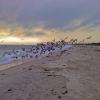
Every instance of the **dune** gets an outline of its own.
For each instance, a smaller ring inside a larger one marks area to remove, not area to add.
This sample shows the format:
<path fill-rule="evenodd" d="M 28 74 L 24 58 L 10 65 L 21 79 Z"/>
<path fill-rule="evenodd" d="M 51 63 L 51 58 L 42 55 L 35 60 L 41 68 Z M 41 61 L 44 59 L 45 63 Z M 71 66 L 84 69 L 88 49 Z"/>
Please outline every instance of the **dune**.
<path fill-rule="evenodd" d="M 4 66 L 9 66 L 9 68 L 8 69 L 4 69 L 0 71 L 0 100 L 89 100 L 92 98 L 96 98 L 91 100 L 96 100 L 100 100 L 100 99 L 98 99 L 100 96 L 95 96 L 96 94 L 100 94 L 100 46 L 84 46 L 78 45 L 80 46 L 74 46 L 65 50 L 63 51 L 65 52 L 59 52 L 52 54 L 54 55 L 44 57 L 40 59 L 33 59 L 25 61 L 23 63 L 19 61 L 19 64 L 14 63 L 14 61 L 12 65 L 3 65 Z"/>

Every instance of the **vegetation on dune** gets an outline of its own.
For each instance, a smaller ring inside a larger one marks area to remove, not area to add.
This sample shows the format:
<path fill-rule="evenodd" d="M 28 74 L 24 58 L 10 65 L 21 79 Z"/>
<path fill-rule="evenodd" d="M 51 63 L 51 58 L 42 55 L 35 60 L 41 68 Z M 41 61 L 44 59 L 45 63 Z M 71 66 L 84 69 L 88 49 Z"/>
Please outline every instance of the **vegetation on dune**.
<path fill-rule="evenodd" d="M 91 39 L 92 37 L 93 36 L 89 36 L 80 41 L 76 38 L 71 38 L 73 39 L 68 40 L 69 37 L 65 37 L 62 41 L 66 42 L 68 44 L 81 45 L 93 45 L 100 46 L 100 43 L 88 43 L 87 41 Z"/>

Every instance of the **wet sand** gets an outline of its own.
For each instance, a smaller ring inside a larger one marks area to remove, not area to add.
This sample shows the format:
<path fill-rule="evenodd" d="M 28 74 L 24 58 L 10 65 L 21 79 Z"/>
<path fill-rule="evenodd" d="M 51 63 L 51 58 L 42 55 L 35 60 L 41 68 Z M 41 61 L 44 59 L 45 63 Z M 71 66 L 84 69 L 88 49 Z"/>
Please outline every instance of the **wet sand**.
<path fill-rule="evenodd" d="M 53 56 L 48 56 L 41 59 L 39 59 L 33 60 L 16 65 L 16 64 L 12 67 L 8 69 L 2 70 L 0 72 L 0 100 L 100 100 L 100 46 L 76 46 L 69 49 L 68 49 L 62 53 L 58 53 L 51 55 Z"/>

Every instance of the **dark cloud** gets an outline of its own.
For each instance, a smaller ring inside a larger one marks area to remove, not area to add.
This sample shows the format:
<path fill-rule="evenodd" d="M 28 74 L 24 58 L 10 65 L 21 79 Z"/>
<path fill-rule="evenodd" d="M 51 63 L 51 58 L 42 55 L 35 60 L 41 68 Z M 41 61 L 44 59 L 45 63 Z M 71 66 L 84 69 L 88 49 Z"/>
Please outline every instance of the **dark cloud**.
<path fill-rule="evenodd" d="M 46 34 L 43 32 L 36 32 L 33 34 L 40 36 L 42 36 Z"/>
<path fill-rule="evenodd" d="M 83 26 L 90 25 L 90 27 L 100 26 L 100 1 L 98 0 L 0 0 L 0 25 L 4 23 L 6 25 L 13 25 L 17 24 L 23 27 L 30 27 L 28 28 L 34 27 L 37 25 L 42 25 L 42 24 L 47 28 L 62 28 L 66 27 L 67 28 L 65 29 L 71 30 L 71 29 L 73 30 Z M 81 22 L 81 19 L 85 19 L 84 20 L 80 25 L 76 26 L 73 25 L 68 28 L 67 27 L 69 27 L 69 24 L 76 20 L 80 20 Z M 27 33 L 30 35 L 31 35 L 31 33 Z M 43 33 L 39 34 L 40 35 Z"/>

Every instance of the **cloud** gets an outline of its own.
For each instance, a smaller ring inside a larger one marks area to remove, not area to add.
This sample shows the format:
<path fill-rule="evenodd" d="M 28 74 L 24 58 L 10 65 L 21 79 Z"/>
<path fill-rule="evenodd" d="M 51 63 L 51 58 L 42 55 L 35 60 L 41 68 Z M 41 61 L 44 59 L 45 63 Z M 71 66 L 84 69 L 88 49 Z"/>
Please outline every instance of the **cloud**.
<path fill-rule="evenodd" d="M 92 34 L 93 32 L 98 36 L 100 25 L 100 1 L 98 0 L 0 0 L 0 37 L 8 36 L 27 37 L 41 37 L 47 40 L 49 40 L 45 38 L 51 37 L 49 36 L 54 37 L 51 35 L 55 34 L 51 31 L 55 31 L 56 32 L 56 36 L 60 37 L 64 37 L 67 34 L 75 33 L 76 32 L 79 36 L 79 32 L 81 32 L 83 34 L 90 33 Z"/>
<path fill-rule="evenodd" d="M 3 21 L 8 24 L 15 24 L 17 23 L 23 26 L 28 27 L 32 27 L 36 25 L 40 22 L 44 24 L 46 27 L 51 28 L 63 28 L 64 26 L 68 26 L 70 22 L 74 21 L 72 20 L 77 20 L 84 17 L 85 20 L 85 17 L 89 16 L 90 18 L 83 23 L 86 24 L 93 22 L 95 23 L 96 19 L 100 20 L 100 10 L 99 12 L 100 7 L 99 6 L 100 2 L 97 0 L 74 0 L 76 1 L 70 0 L 71 1 L 67 0 L 33 0 L 0 0 L 0 21 L 4 20 Z"/>

